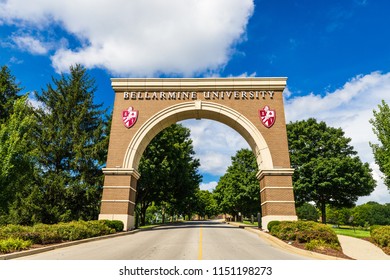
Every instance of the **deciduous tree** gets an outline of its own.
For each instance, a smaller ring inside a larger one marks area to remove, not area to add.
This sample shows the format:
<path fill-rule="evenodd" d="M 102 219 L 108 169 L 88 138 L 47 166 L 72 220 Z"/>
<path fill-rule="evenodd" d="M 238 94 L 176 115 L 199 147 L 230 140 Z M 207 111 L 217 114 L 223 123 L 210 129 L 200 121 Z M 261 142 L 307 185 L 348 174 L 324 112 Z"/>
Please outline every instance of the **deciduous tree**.
<path fill-rule="evenodd" d="M 232 159 L 232 164 L 228 167 L 227 171 L 220 179 L 214 193 L 221 211 L 236 216 L 240 211 L 244 216 L 255 215 L 260 211 L 260 194 L 259 183 L 256 177 L 256 174 L 258 170 L 257 163 L 255 158 L 253 152 L 247 149 L 240 149 Z"/>
<path fill-rule="evenodd" d="M 368 164 L 361 162 L 360 158 L 356 156 L 357 153 L 350 144 L 351 139 L 344 136 L 344 132 L 339 128 L 328 127 L 324 122 L 318 122 L 312 118 L 307 120 L 288 123 L 287 127 L 289 148 L 291 160 L 291 165 L 295 170 L 293 177 L 293 183 L 296 203 L 300 205 L 305 202 L 314 202 L 321 212 L 322 216 L 322 222 L 326 224 L 326 205 L 337 207 L 352 207 L 360 196 L 369 195 L 374 189 L 376 184 L 373 178 Z"/>
<path fill-rule="evenodd" d="M 198 173 L 199 160 L 194 158 L 194 154 L 192 142 L 189 129 L 178 124 L 174 124 L 160 132 L 151 142 L 145 150 L 141 159 L 139 166 L 139 171 L 141 175 L 137 185 L 137 208 L 141 226 L 145 224 L 146 210 L 154 202 L 157 206 L 166 205 L 170 205 L 169 210 L 181 213 L 187 213 L 191 199 L 194 200 L 196 192 L 199 188 L 201 177 Z"/>
<path fill-rule="evenodd" d="M 35 172 L 37 155 L 33 140 L 33 134 L 36 128 L 36 120 L 31 107 L 27 104 L 28 96 L 26 95 L 14 102 L 12 112 L 4 123 L 0 123 L 0 215 L 3 215 L 3 220 L 7 220 L 4 216 L 8 215 L 10 207 L 18 195 L 28 188 L 35 184 Z"/>
<path fill-rule="evenodd" d="M 375 160 L 384 176 L 384 182 L 390 190 L 390 109 L 388 104 L 382 99 L 382 103 L 378 107 L 378 111 L 374 111 L 374 118 L 369 121 L 373 125 L 373 130 L 379 140 L 380 144 L 369 143 L 373 151 Z"/>

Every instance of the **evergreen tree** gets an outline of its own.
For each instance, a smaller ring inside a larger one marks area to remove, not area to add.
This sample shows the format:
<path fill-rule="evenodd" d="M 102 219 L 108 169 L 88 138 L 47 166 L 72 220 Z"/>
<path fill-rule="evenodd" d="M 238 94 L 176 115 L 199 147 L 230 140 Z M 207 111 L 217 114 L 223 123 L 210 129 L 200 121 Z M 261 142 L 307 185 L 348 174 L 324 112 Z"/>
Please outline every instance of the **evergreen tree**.
<path fill-rule="evenodd" d="M 0 123 L 4 123 L 9 117 L 11 115 L 14 102 L 20 97 L 18 94 L 22 89 L 16 81 L 15 77 L 11 73 L 11 72 L 7 66 L 2 66 L 0 70 Z"/>
<path fill-rule="evenodd" d="M 315 119 L 311 118 L 310 119 L 287 124 L 287 130 L 291 164 L 295 171 L 293 177 L 293 183 L 295 199 L 298 206 L 306 202 L 315 202 L 322 215 L 322 222 L 326 224 L 326 204 L 337 208 L 348 207 L 352 207 L 357 200 L 361 196 L 369 195 L 374 189 L 376 184 L 372 176 L 368 163 L 362 163 L 350 143 L 351 139 L 344 136 L 344 132 L 340 129 L 329 127 L 323 122 L 318 123 Z"/>
<path fill-rule="evenodd" d="M 101 195 L 103 175 L 100 168 L 105 164 L 108 142 L 106 112 L 101 105 L 94 104 L 95 82 L 81 65 L 71 66 L 69 75 L 64 74 L 58 79 L 53 79 L 53 85 L 49 84 L 42 93 L 36 95 L 36 99 L 44 105 L 35 111 L 39 126 L 37 133 L 36 143 L 39 154 L 40 180 L 39 184 L 41 193 L 44 198 L 44 202 L 42 206 L 42 222 L 51 223 L 76 219 L 96 219 L 99 212 L 99 204 Z"/>

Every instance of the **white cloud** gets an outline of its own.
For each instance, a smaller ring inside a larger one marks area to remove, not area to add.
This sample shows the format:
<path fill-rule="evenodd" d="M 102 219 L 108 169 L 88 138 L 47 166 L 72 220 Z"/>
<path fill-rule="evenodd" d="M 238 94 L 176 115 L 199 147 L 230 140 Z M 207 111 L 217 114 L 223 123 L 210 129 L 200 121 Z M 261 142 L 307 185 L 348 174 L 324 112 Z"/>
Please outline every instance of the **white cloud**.
<path fill-rule="evenodd" d="M 234 51 L 235 44 L 245 39 L 245 29 L 254 9 L 253 0 L 167 0 L 163 1 L 155 0 L 142 0 L 134 1 L 118 0 L 114 1 L 102 0 L 87 0 L 81 1 L 75 0 L 63 1 L 41 0 L 9 0 L 0 3 L 0 16 L 3 24 L 12 24 L 22 28 L 26 27 L 40 31 L 45 32 L 53 26 L 58 25 L 80 41 L 81 45 L 78 49 L 63 47 L 57 48 L 51 57 L 53 66 L 59 71 L 67 71 L 70 64 L 81 63 L 88 67 L 99 67 L 107 69 L 116 75 L 145 76 L 152 76 L 161 73 L 169 74 L 174 73 L 188 76 L 198 72 L 205 72 L 218 69 L 226 64 Z"/>
<path fill-rule="evenodd" d="M 216 176 L 221 176 L 225 174 L 227 168 L 231 163 L 231 156 L 234 156 L 239 149 L 244 148 L 249 148 L 249 146 L 241 135 L 231 128 L 221 123 L 214 121 L 201 119 L 203 120 L 189 120 L 181 122 L 183 125 L 191 130 L 191 138 L 193 142 L 196 157 L 200 159 L 201 166 L 199 167 L 200 171 Z"/>
<path fill-rule="evenodd" d="M 32 54 L 42 55 L 47 54 L 50 49 L 48 45 L 31 36 L 15 36 L 11 38 L 18 48 L 24 51 L 26 51 Z"/>
<path fill-rule="evenodd" d="M 346 136 L 351 138 L 351 142 L 360 157 L 364 162 L 368 162 L 373 170 L 373 174 L 378 186 L 370 196 L 359 198 L 358 204 L 372 200 L 384 203 L 390 202 L 390 194 L 383 182 L 379 169 L 375 163 L 369 142 L 377 142 L 376 137 L 372 131 L 372 127 L 369 121 L 373 116 L 373 110 L 377 110 L 378 106 L 382 100 L 389 100 L 390 84 L 390 73 L 375 72 L 365 75 L 360 75 L 350 80 L 341 88 L 333 92 L 328 93 L 323 96 L 319 94 L 310 93 L 309 95 L 296 97 L 290 95 L 285 102 L 286 120 L 291 121 L 301 120 L 313 117 L 320 121 L 325 121 L 329 126 L 342 128 Z"/>
<path fill-rule="evenodd" d="M 213 181 L 211 182 L 205 183 L 201 183 L 200 185 L 200 189 L 203 190 L 207 190 L 211 192 L 214 190 L 218 183 L 219 182 Z"/>

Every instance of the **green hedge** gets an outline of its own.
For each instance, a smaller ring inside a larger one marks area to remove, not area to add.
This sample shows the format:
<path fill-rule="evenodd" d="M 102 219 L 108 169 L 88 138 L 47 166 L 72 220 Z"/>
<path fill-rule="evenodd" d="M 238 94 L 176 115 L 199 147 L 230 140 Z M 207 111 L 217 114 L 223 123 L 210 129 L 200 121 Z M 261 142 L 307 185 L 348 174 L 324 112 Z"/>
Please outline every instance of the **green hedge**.
<path fill-rule="evenodd" d="M 61 223 L 52 225 L 42 224 L 37 224 L 33 226 L 8 225 L 6 226 L 0 227 L 0 240 L 4 240 L 9 238 L 18 239 L 26 241 L 31 241 L 32 244 L 46 244 L 57 243 L 65 241 L 71 241 L 94 237 L 104 235 L 111 234 L 123 230 L 123 223 L 120 221 L 114 221 L 100 220 L 98 221 L 75 221 L 67 223 Z"/>
<path fill-rule="evenodd" d="M 271 228 L 270 233 L 280 239 L 287 241 L 296 241 L 299 243 L 304 243 L 307 250 L 312 250 L 319 248 L 327 247 L 335 249 L 341 250 L 340 244 L 336 234 L 332 229 L 325 225 L 310 221 L 283 221 L 278 224 L 274 224 Z"/>
<path fill-rule="evenodd" d="M 117 232 L 123 231 L 124 227 L 124 225 L 122 221 L 116 220 L 103 220 L 106 225 L 113 229 Z"/>
<path fill-rule="evenodd" d="M 280 223 L 280 221 L 273 220 L 275 221 L 271 221 L 267 224 L 267 228 L 269 232 L 270 232 L 273 226 L 281 224 Z"/>
<path fill-rule="evenodd" d="M 371 227 L 371 237 L 375 243 L 379 245 L 380 247 L 384 248 L 386 253 L 390 253 L 390 226 L 375 226 Z"/>

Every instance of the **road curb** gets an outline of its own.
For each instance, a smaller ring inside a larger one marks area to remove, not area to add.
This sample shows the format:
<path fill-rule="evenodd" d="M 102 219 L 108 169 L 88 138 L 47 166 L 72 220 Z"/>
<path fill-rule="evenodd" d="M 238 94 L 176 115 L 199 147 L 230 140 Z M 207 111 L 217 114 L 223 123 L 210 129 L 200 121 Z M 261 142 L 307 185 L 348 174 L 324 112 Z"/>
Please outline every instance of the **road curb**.
<path fill-rule="evenodd" d="M 260 230 L 256 227 L 251 226 L 247 226 L 237 223 L 228 222 L 228 224 L 239 227 L 256 234 L 261 238 L 269 243 L 271 246 L 279 248 L 292 253 L 301 255 L 306 257 L 313 258 L 321 260 L 348 260 L 344 258 L 335 257 L 326 255 L 297 248 L 293 246 L 288 244 L 281 240 L 275 237 Z"/>

